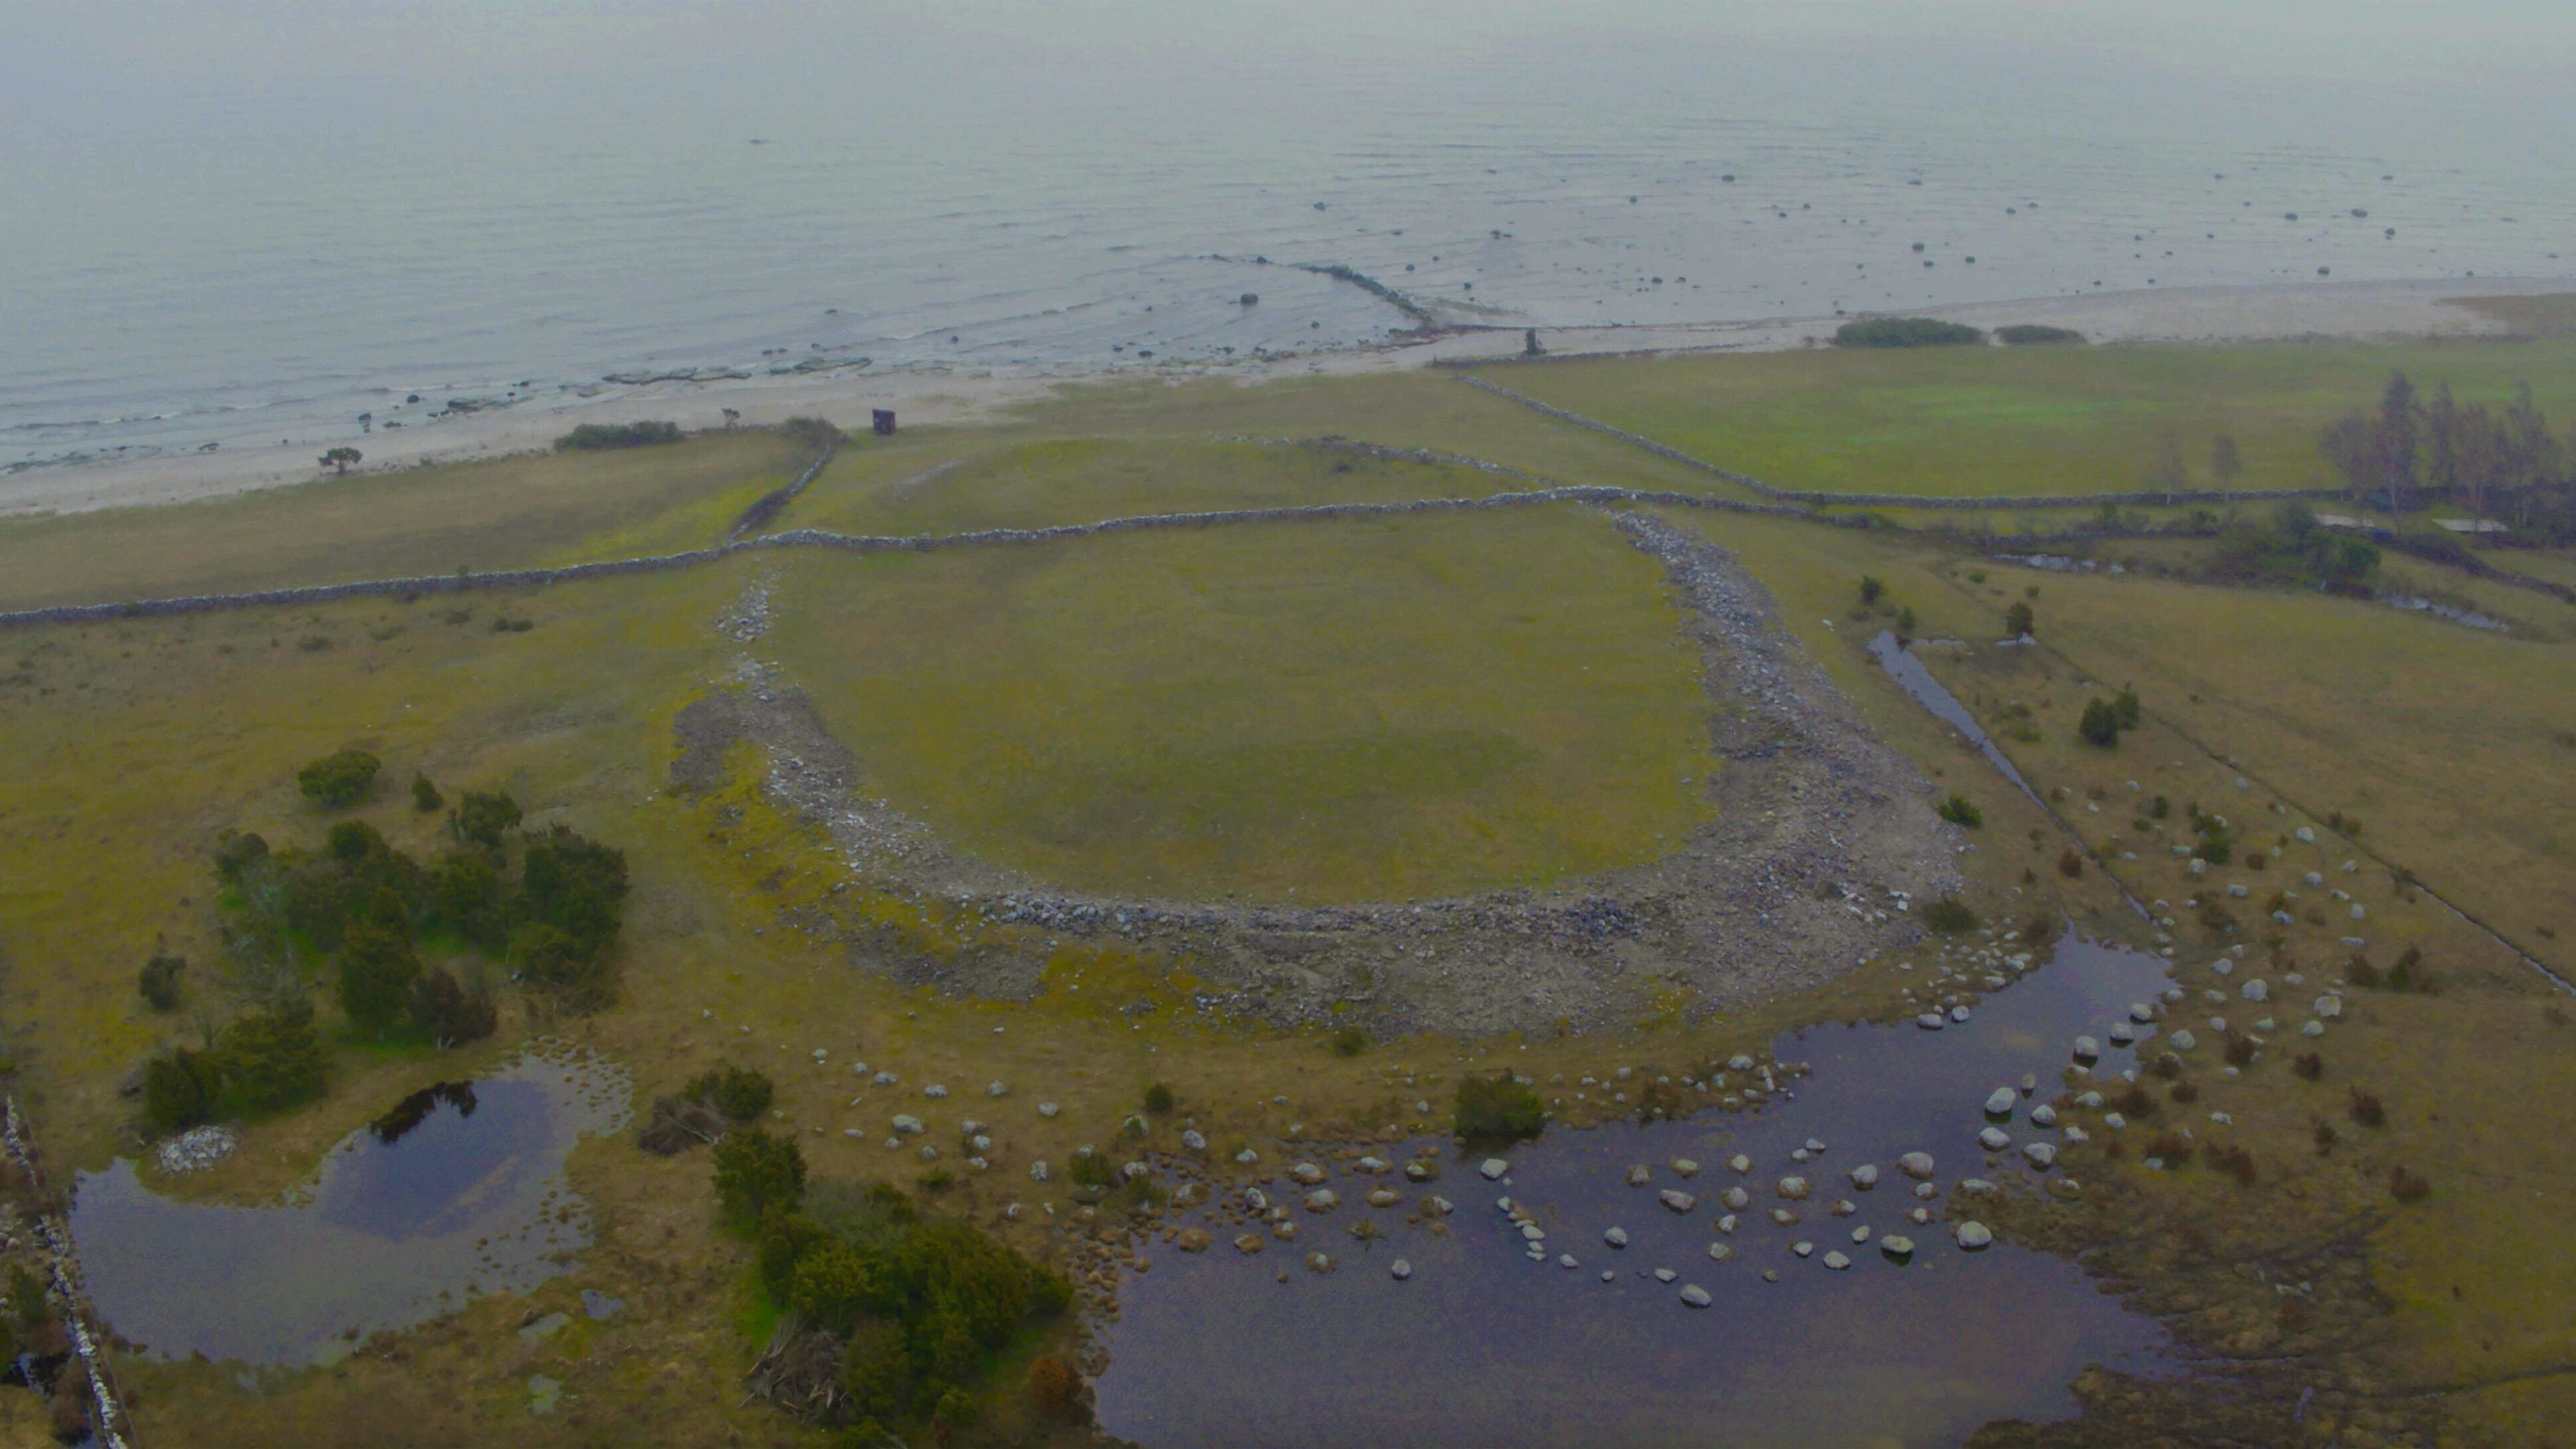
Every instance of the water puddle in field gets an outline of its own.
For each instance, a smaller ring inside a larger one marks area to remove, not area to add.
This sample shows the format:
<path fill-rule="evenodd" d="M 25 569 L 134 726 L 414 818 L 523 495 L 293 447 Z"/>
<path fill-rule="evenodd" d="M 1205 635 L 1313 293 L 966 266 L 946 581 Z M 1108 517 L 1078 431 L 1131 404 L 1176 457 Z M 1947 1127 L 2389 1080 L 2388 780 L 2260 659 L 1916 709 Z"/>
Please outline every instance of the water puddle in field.
<path fill-rule="evenodd" d="M 241 1206 L 175 1200 L 153 1192 L 127 1160 L 79 1178 L 70 1219 L 90 1295 L 105 1325 L 151 1354 L 277 1363 L 332 1362 L 367 1333 L 411 1326 L 459 1307 L 476 1294 L 524 1289 L 564 1271 L 588 1237 L 588 1217 L 563 1177 L 565 1157 L 582 1136 L 617 1129 L 627 1114 L 628 1085 L 623 1072 L 590 1053 L 563 1049 L 526 1055 L 489 1077 L 424 1089 L 329 1151 L 314 1184 L 283 1205 Z"/>
<path fill-rule="evenodd" d="M 2108 1029 L 2168 986 L 2161 960 L 2123 947 L 2071 939 L 1952 1025 L 1822 1026 L 1778 1039 L 1775 1056 L 1813 1069 L 1759 1108 L 1556 1132 L 1511 1152 L 1499 1183 L 1438 1137 L 1441 1178 L 1423 1187 L 1323 1159 L 1343 1206 L 1319 1215 L 1296 1206 L 1305 1189 L 1278 1175 L 1264 1190 L 1292 1209 L 1299 1235 L 1244 1256 L 1232 1240 L 1264 1225 L 1218 1203 L 1177 1220 L 1204 1226 L 1216 1240 L 1205 1254 L 1154 1246 L 1152 1271 L 1123 1281 L 1121 1322 L 1101 1326 L 1113 1362 L 1096 1385 L 1102 1425 L 1146 1446 L 1455 1444 L 1672 1446 L 1956 1443 L 1991 1418 L 2066 1418 L 2076 1409 L 2067 1385 L 2088 1363 L 2147 1373 L 2170 1371 L 2168 1335 L 2092 1285 L 2073 1262 L 2000 1243 L 1973 1254 L 1957 1246 L 1942 1211 L 1963 1179 L 2028 1173 L 2018 1148 L 2101 1114 L 2069 1110 L 2056 1130 L 2032 1125 L 2030 1108 L 2136 1065 Z M 1988 1094 L 2036 1074 L 2038 1094 L 2017 1096 L 2001 1154 L 1980 1147 Z M 1919 1201 L 1895 1160 L 1913 1150 L 1933 1154 L 1938 1198 Z M 1456 1203 L 1446 1236 L 1405 1220 L 1431 1192 Z M 1504 1194 L 1530 1211 L 1546 1235 L 1542 1261 L 1496 1203 Z M 1733 1234 L 1720 1232 L 1721 1194 L 1740 1183 L 1753 1195 Z M 2005 960 L 1967 960 L 1964 947 L 1952 964 L 1975 978 L 2018 974 Z M 1538 1089 L 1570 1101 L 1575 1090 L 1639 1092 L 1645 1078 L 1583 1090 L 1571 1078 Z M 1786 1173 L 1804 1176 L 1814 1196 L 1786 1205 L 1775 1185 Z M 1933 946 L 1906 957 L 1930 991 L 1941 955 Z M 2069 1060 L 2077 1034 L 2103 1039 L 2090 1070 Z M 1404 1205 L 1371 1211 L 1364 1194 L 1381 1185 L 1404 1192 Z M 1891 1233 L 1916 1244 L 1902 1265 L 1878 1246 Z M 1658 1202 L 1667 1187 L 1698 1197 L 1688 1214 Z M 1881 1174 L 1866 1192 L 1848 1174 L 1865 1162 Z M 1385 1235 L 1365 1243 L 1348 1230 L 1364 1217 Z M 1400 1165 L 1423 1143 L 1375 1148 Z M 1631 1164 L 1651 1166 L 1651 1187 L 1628 1186 Z M 1317 1275 L 1303 1259 L 1330 1252 L 1339 1266 Z M 1681 1301 L 1686 1284 L 1710 1295 L 1705 1310 Z M 1702 1165 L 1686 1182 L 1668 1164 L 1679 1157 Z M 1813 1138 L 1826 1146 L 1803 1164 L 1790 1156 Z M 1801 1221 L 1778 1227 L 1767 1213 L 1787 1205 Z M 1604 1243 L 1612 1226 L 1630 1235 L 1624 1250 Z M 1725 1164 L 1738 1152 L 1753 1160 L 1741 1177 Z"/>
<path fill-rule="evenodd" d="M 1882 631 L 1867 646 L 1888 675 L 1918 704 L 1969 739 L 2001 774 L 2033 801 L 2047 807 L 2009 759 L 1969 712 L 1891 632 Z"/>

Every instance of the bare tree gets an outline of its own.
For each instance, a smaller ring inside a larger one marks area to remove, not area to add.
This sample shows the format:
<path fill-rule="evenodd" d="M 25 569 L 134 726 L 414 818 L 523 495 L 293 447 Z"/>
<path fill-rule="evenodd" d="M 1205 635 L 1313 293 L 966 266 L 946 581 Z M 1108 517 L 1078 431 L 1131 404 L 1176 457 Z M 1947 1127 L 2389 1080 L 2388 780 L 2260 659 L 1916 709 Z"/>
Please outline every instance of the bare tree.
<path fill-rule="evenodd" d="M 2357 498 L 2372 492 L 2376 479 L 2371 422 L 2357 412 L 2327 426 L 2320 438 L 2320 452 L 2344 481 L 2348 493 Z"/>
<path fill-rule="evenodd" d="M 2222 489 L 2232 488 L 2235 482 L 2244 473 L 2244 464 L 2237 444 L 2230 433 L 2220 433 L 2213 439 L 2209 466 L 2211 474 Z"/>
<path fill-rule="evenodd" d="M 2152 489 L 2166 493 L 2170 504 L 2172 495 L 2188 487 L 2187 466 L 2173 433 L 2167 432 L 2160 437 L 2145 471 L 2145 480 Z"/>
<path fill-rule="evenodd" d="M 2422 414 L 2413 384 L 2402 372 L 2392 373 L 2371 430 L 2371 459 L 2389 512 L 2400 512 L 2410 501 L 2415 486 L 2418 443 Z"/>
<path fill-rule="evenodd" d="M 2431 402 L 2423 411 L 2427 449 L 2424 480 L 2426 489 L 2436 496 L 2447 497 L 2461 486 L 2457 445 L 2461 412 L 2453 398 L 2448 381 L 2439 384 Z"/>

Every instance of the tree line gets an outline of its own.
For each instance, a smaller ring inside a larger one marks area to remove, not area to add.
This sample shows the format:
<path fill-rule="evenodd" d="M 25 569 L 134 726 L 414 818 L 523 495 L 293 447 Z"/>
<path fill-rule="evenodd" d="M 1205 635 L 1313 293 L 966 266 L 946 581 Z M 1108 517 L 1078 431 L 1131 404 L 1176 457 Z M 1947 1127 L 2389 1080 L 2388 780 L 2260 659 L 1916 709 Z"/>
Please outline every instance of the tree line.
<path fill-rule="evenodd" d="M 2394 373 L 2374 408 L 2337 419 L 2322 431 L 2319 447 L 2354 499 L 2397 513 L 2448 503 L 2550 541 L 2576 540 L 2576 472 L 2569 468 L 2569 455 L 2525 381 L 2502 409 L 2457 401 L 2444 381 L 2427 402 L 2404 372 Z"/>

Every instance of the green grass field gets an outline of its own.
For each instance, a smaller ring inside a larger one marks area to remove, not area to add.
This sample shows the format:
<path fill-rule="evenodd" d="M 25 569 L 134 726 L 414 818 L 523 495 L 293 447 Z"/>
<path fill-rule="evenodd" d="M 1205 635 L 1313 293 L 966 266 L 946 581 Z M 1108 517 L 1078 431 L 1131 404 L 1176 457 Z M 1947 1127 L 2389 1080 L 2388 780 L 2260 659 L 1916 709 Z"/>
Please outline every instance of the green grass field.
<path fill-rule="evenodd" d="M 773 432 L 747 432 L 637 450 L 548 454 L 363 475 L 183 505 L 0 520 L 0 610 L 261 589 L 293 585 L 544 565 L 705 547 L 721 540 L 735 517 L 761 495 L 792 480 L 810 457 Z"/>
<path fill-rule="evenodd" d="M 1171 897 L 1238 895 L 1309 902 L 1398 899 L 1549 881 L 1651 857 L 1673 846 L 1698 818 L 1694 784 L 1709 768 L 1698 660 L 1653 566 L 1593 516 L 1572 509 L 1117 536 L 1063 544 L 854 561 L 827 555 L 793 562 L 770 643 L 888 798 L 989 859 L 1071 887 Z"/>
<path fill-rule="evenodd" d="M 1783 489 L 1952 496 L 2073 494 L 2138 490 L 2163 438 L 2175 439 L 2196 488 L 2217 486 L 2207 471 L 2214 436 L 2233 435 L 2247 467 L 2238 488 L 2271 489 L 2340 486 L 2318 454 L 2317 431 L 2334 417 L 2373 401 L 2393 370 L 2405 370 L 2426 393 L 2447 378 L 2459 399 L 2502 403 L 2527 378 L 2543 408 L 2562 420 L 2576 413 L 2576 340 L 2384 345 L 2349 343 L 2275 344 L 2226 348 L 2126 345 L 2082 348 L 1942 348 L 1804 352 L 1661 360 L 1570 361 L 1493 370 L 1491 379 L 1514 390 L 1642 434 Z"/>
<path fill-rule="evenodd" d="M 2498 636 L 2361 602 L 2303 593 L 2223 589 L 2142 579 L 2047 575 L 2004 569 L 1978 587 L 1996 606 L 2031 583 L 2045 641 L 2101 677 L 2134 682 L 2148 705 L 2199 739 L 2219 741 L 2253 773 L 2318 813 L 2340 811 L 2366 822 L 2361 842 L 2504 930 L 2565 973 L 2576 969 L 2576 834 L 2566 814 L 2576 790 L 2576 646 Z"/>
<path fill-rule="evenodd" d="M 783 525 L 862 534 L 925 535 L 999 527 L 1038 527 L 1144 514 L 1484 495 L 1532 486 L 1521 480 L 1464 466 L 1383 460 L 1347 450 L 1182 438 L 1072 438 L 1014 443 L 915 471 L 883 468 L 829 470 L 782 520 Z"/>

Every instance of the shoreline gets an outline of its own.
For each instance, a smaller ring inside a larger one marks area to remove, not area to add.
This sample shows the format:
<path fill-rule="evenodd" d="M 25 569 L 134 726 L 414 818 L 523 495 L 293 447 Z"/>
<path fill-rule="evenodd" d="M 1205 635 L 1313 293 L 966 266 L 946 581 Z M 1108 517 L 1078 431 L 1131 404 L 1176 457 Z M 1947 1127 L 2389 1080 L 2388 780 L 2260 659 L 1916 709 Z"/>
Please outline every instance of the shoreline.
<path fill-rule="evenodd" d="M 167 453 L 27 468 L 0 478 L 0 519 L 199 501 L 308 482 L 327 476 L 313 461 L 328 446 L 362 445 L 369 460 L 359 475 L 541 451 L 575 424 L 668 419 L 689 430 L 721 428 L 728 407 L 752 427 L 818 413 L 849 429 L 875 407 L 892 407 L 907 425 L 976 423 L 1067 388 L 1090 385 L 1225 379 L 1247 387 L 1288 378 L 1396 373 L 1445 364 L 1507 362 L 1522 354 L 1524 328 L 1499 324 L 1427 337 L 1400 337 L 1379 346 L 1228 364 L 1141 368 L 930 369 L 639 385 L 604 397 L 569 394 L 412 426 L 399 436 L 342 426 L 275 445 L 214 452 Z M 2446 301 L 2461 297 L 2576 291 L 2576 280 L 2544 278 L 2469 278 L 2440 280 L 2320 282 L 2110 292 L 1963 305 L 1907 313 L 1991 328 L 2032 322 L 2076 327 L 2095 343 L 2237 344 L 2317 338 L 2374 341 L 2510 336 L 2512 328 Z M 1534 329 L 1551 359 L 1783 351 L 1816 345 L 1847 317 Z"/>

